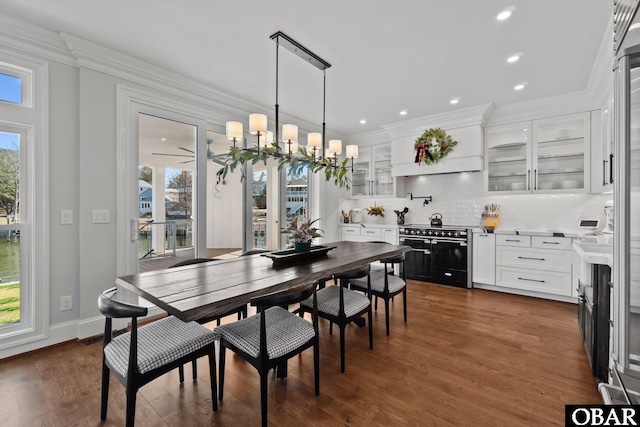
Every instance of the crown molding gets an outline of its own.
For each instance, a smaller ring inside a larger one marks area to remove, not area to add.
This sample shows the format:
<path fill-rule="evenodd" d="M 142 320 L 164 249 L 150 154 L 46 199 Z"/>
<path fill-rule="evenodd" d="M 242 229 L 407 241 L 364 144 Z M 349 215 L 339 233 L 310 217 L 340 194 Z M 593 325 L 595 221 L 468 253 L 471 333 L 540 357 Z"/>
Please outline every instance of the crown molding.
<path fill-rule="evenodd" d="M 446 129 L 450 129 L 477 125 L 482 127 L 495 107 L 491 103 L 482 105 L 460 109 L 455 111 L 443 113 L 382 125 L 382 128 L 386 130 L 396 138 L 411 135 L 421 134 L 425 128 L 431 128 L 436 127 Z"/>
<path fill-rule="evenodd" d="M 76 61 L 60 38 L 58 34 L 8 16 L 0 14 L 0 45 L 25 53 L 30 54 L 72 66 L 76 66 Z"/>

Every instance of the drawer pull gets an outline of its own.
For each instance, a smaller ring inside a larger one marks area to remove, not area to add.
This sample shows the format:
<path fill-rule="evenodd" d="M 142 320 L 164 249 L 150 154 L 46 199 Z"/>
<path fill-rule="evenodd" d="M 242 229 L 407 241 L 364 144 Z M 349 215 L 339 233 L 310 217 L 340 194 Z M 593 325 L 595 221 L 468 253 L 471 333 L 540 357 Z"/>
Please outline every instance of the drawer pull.
<path fill-rule="evenodd" d="M 545 283 L 545 281 L 543 280 L 530 279 L 526 278 L 518 277 L 518 280 L 529 281 L 534 282 Z"/>
<path fill-rule="evenodd" d="M 557 245 L 561 243 L 557 242 L 552 242 L 544 241 L 541 243 L 546 244 L 553 244 Z"/>
<path fill-rule="evenodd" d="M 510 242 L 522 242 L 518 239 L 505 239 L 505 241 Z"/>
<path fill-rule="evenodd" d="M 545 261 L 545 259 L 544 258 L 540 258 L 528 257 L 518 256 L 519 259 L 525 259 L 532 260 Z"/>

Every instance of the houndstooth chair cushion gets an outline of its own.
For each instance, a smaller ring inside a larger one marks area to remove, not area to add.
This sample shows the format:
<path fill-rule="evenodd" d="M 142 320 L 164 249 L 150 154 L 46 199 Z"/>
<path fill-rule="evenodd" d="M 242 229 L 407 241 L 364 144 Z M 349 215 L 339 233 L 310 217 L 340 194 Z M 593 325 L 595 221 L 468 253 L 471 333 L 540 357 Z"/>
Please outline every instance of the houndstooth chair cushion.
<path fill-rule="evenodd" d="M 280 307 L 271 307 L 265 311 L 267 349 L 268 359 L 275 359 L 297 349 L 315 337 L 315 331 L 311 323 L 296 315 Z M 255 315 L 229 324 L 222 325 L 214 329 L 214 333 L 217 339 L 221 338 L 255 358 L 259 356 L 260 344 L 260 314 Z"/>
<path fill-rule="evenodd" d="M 318 312 L 320 312 L 335 316 L 339 315 L 339 298 L 340 286 L 328 286 L 316 292 L 317 298 L 317 306 Z M 344 292 L 344 306 L 346 318 L 352 316 L 365 310 L 370 304 L 368 297 L 349 289 L 343 288 Z M 301 305 L 312 310 L 313 304 L 312 297 L 301 302 Z"/>
<path fill-rule="evenodd" d="M 372 291 L 383 292 L 385 284 L 384 282 L 385 278 L 385 271 L 371 271 L 370 277 L 371 279 L 371 287 Z M 388 275 L 389 292 L 393 293 L 400 290 L 406 286 L 406 283 L 400 277 L 392 275 Z M 351 285 L 361 289 L 367 289 L 367 278 L 361 278 L 359 279 L 353 279 L 350 281 Z"/>
<path fill-rule="evenodd" d="M 193 352 L 213 342 L 216 338 L 212 332 L 195 322 L 186 323 L 173 316 L 169 316 L 138 328 L 138 369 L 140 373 L 145 373 L 165 365 Z M 116 374 L 123 378 L 127 376 L 129 359 L 130 331 L 115 338 L 103 349 L 107 363 Z"/>

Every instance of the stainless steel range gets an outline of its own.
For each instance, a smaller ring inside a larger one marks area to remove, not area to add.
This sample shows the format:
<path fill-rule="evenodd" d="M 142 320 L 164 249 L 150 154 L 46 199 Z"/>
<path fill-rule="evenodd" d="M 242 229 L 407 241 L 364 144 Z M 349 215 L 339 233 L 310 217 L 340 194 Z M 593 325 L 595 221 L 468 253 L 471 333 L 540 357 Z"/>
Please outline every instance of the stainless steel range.
<path fill-rule="evenodd" d="M 468 288 L 472 288 L 471 267 L 472 260 L 470 255 L 471 235 L 471 227 L 463 226 L 441 226 L 437 227 L 420 224 L 411 224 L 399 226 L 399 244 L 411 246 L 413 250 L 407 254 L 405 265 L 407 278 Z"/>

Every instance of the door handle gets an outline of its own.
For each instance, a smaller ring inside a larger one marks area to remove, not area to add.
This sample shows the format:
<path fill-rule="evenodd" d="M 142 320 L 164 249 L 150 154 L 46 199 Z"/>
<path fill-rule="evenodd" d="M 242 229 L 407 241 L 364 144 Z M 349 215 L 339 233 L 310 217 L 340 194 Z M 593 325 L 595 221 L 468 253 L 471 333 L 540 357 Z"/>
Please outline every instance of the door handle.
<path fill-rule="evenodd" d="M 537 190 L 537 178 L 538 176 L 537 169 L 534 169 L 534 188 L 532 189 Z"/>
<path fill-rule="evenodd" d="M 603 160 L 603 175 L 602 173 L 603 180 L 602 184 L 603 186 L 607 184 L 606 175 L 606 165 L 608 161 L 609 160 Z"/>
<path fill-rule="evenodd" d="M 609 176 L 610 180 L 609 179 L 610 184 L 612 184 L 614 183 L 613 172 L 613 164 L 614 154 L 611 154 L 610 153 L 609 158 L 610 178 Z"/>
<path fill-rule="evenodd" d="M 530 169 L 528 169 L 527 172 L 527 190 L 530 190 L 531 188 L 531 182 Z"/>

